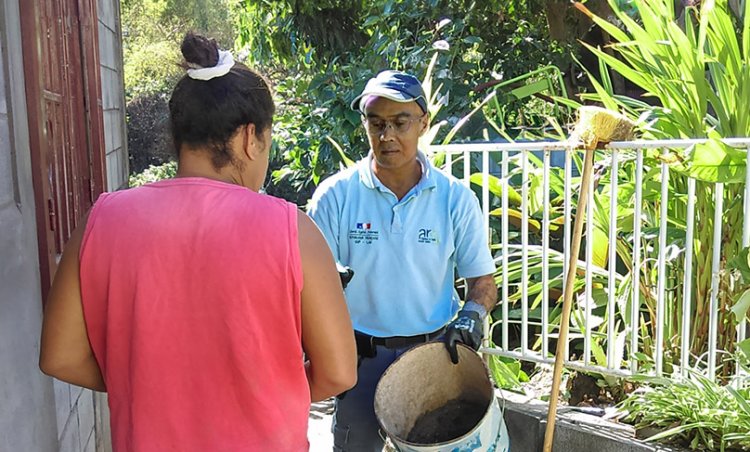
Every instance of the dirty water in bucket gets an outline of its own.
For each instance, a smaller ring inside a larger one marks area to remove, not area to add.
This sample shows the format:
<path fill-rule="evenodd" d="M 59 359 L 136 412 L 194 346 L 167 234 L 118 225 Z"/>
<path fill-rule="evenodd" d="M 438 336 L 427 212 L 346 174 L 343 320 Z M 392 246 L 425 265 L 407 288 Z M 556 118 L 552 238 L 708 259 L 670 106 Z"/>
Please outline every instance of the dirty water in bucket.
<path fill-rule="evenodd" d="M 414 426 L 409 433 L 406 439 L 409 442 L 417 444 L 432 444 L 448 442 L 469 433 L 483 418 L 488 407 L 488 403 L 464 398 L 456 398 L 436 409 L 423 414 L 416 421 Z"/>

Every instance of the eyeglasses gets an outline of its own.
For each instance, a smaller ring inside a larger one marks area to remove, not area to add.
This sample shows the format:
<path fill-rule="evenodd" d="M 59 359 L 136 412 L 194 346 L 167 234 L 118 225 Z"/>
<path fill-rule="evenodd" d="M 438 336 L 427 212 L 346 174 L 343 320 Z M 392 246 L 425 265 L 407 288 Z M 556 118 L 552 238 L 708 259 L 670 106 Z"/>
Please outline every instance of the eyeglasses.
<path fill-rule="evenodd" d="M 420 120 L 427 114 L 425 113 L 417 117 L 400 116 L 393 120 L 387 120 L 376 117 L 364 117 L 363 120 L 366 126 L 368 133 L 378 136 L 384 133 L 389 124 L 396 134 L 403 134 L 409 131 L 412 123 Z"/>

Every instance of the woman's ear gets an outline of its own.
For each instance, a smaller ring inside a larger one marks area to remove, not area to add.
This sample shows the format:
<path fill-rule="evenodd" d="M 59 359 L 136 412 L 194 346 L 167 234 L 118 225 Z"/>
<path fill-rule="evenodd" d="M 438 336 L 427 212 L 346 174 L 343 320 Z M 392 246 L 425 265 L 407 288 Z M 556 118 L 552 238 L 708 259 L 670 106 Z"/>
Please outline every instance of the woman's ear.
<path fill-rule="evenodd" d="M 241 132 L 242 134 L 243 152 L 248 159 L 253 160 L 258 159 L 258 154 L 263 150 L 255 133 L 256 131 L 254 123 L 248 123 Z"/>

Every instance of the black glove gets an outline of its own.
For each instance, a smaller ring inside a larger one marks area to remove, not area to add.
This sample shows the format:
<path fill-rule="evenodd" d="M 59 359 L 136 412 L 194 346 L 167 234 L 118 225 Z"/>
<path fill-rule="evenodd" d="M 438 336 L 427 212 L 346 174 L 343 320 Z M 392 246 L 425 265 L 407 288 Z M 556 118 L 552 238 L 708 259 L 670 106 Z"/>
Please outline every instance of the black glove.
<path fill-rule="evenodd" d="M 336 261 L 336 266 L 341 280 L 342 286 L 345 289 L 352 278 L 354 274 L 354 271 L 348 267 L 344 266 L 337 262 Z"/>
<path fill-rule="evenodd" d="M 457 318 L 448 325 L 444 336 L 444 340 L 453 364 L 458 364 L 458 352 L 456 347 L 456 343 L 460 342 L 476 350 L 480 347 L 483 337 L 483 320 L 478 312 L 464 309 L 458 312 Z"/>
<path fill-rule="evenodd" d="M 358 357 L 360 361 L 363 358 L 373 358 L 377 355 L 377 350 L 376 346 L 372 342 L 372 336 L 367 335 L 359 332 L 355 330 L 354 332 L 355 336 L 355 340 Z"/>

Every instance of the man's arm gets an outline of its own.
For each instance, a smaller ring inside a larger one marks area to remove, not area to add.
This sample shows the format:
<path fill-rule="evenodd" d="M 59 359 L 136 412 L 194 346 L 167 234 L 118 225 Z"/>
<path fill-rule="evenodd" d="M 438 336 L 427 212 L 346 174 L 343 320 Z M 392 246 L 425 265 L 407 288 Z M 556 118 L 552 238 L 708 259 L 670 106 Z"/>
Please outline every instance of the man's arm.
<path fill-rule="evenodd" d="M 478 350 L 481 345 L 483 337 L 483 321 L 496 305 L 497 297 L 497 289 L 492 274 L 467 279 L 467 292 L 466 301 L 455 319 L 448 326 L 444 338 L 451 360 L 454 364 L 458 364 L 458 352 L 455 345 L 459 342 Z"/>
<path fill-rule="evenodd" d="M 490 313 L 496 305 L 497 301 L 497 287 L 494 278 L 492 274 L 486 275 L 475 278 L 466 278 L 467 288 L 467 294 L 466 299 L 467 301 L 471 300 L 481 305 L 485 309 L 486 313 Z"/>
<path fill-rule="evenodd" d="M 455 319 L 448 326 L 444 337 L 445 343 L 453 363 L 458 364 L 458 353 L 455 345 L 460 342 L 478 351 L 483 338 L 483 320 L 494 308 L 497 302 L 497 288 L 493 276 L 495 265 L 486 238 L 488 233 L 484 228 L 482 214 L 475 196 L 468 190 L 464 190 L 465 198 L 455 213 L 456 249 L 456 262 L 459 276 L 485 274 L 477 277 L 466 277 L 467 292 L 464 305 Z"/>
<path fill-rule="evenodd" d="M 307 209 L 307 215 L 312 219 L 323 235 L 333 255 L 335 261 L 340 263 L 340 258 L 338 238 L 339 215 L 333 188 L 327 185 L 322 185 L 315 191 Z"/>
<path fill-rule="evenodd" d="M 472 192 L 461 186 L 462 199 L 454 209 L 452 214 L 454 226 L 455 259 L 458 272 L 458 276 L 466 278 L 467 292 L 466 300 L 473 300 L 483 306 L 489 311 L 495 306 L 497 299 L 497 291 L 493 276 L 496 268 L 487 239 L 488 233 L 484 226 L 483 216 L 478 201 Z"/>

